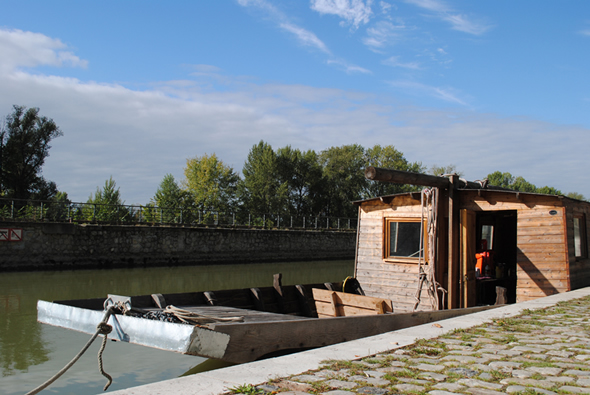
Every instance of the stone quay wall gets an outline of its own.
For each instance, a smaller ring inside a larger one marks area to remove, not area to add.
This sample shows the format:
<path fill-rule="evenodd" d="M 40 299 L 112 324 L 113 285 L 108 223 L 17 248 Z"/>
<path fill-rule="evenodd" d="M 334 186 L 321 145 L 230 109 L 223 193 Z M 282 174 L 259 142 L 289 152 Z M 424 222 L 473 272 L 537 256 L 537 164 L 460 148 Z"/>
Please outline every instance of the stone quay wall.
<path fill-rule="evenodd" d="M 354 259 L 356 234 L 350 231 L 272 230 L 230 228 L 199 228 L 135 225 L 111 225 L 56 223 L 0 222 L 0 271 L 60 270 L 102 268 L 143 267 L 265 262 L 346 259 Z"/>

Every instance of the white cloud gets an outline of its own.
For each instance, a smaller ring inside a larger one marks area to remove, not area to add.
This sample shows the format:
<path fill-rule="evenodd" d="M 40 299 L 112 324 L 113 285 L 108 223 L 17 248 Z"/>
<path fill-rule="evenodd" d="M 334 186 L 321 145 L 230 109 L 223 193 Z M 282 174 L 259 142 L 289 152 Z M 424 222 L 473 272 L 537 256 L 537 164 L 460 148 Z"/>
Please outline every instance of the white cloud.
<path fill-rule="evenodd" d="M 228 78 L 223 91 L 203 91 L 200 78 L 156 83 L 150 90 L 137 91 L 120 85 L 80 81 L 76 79 L 33 74 L 20 70 L 0 69 L 0 115 L 8 115 L 13 104 L 39 107 L 42 115 L 53 118 L 65 134 L 55 140 L 44 168 L 44 177 L 53 181 L 75 201 L 84 201 L 112 175 L 127 203 L 147 203 L 165 174 L 171 173 L 180 181 L 187 158 L 214 152 L 226 163 L 239 171 L 253 145 L 262 139 L 276 148 L 287 146 L 320 151 L 329 147 L 361 142 L 365 146 L 394 144 L 410 161 L 422 161 L 425 165 L 454 163 L 470 179 L 479 179 L 496 170 L 507 171 L 524 177 L 535 185 L 551 185 L 565 192 L 576 191 L 590 197 L 587 180 L 585 147 L 590 144 L 590 129 L 579 127 L 558 125 L 527 119 L 502 118 L 493 114 L 479 114 L 467 109 L 455 111 L 413 107 L 394 102 L 389 98 L 352 91 L 316 88 L 302 85 L 253 84 Z M 454 90 L 398 81 L 394 86 L 460 104 L 465 102 Z M 222 73 L 219 69 L 204 64 L 195 68 L 204 73 Z M 341 62 L 340 67 L 356 68 Z M 47 45 L 53 49 L 51 39 Z"/>
<path fill-rule="evenodd" d="M 405 62 L 405 63 L 400 61 L 399 56 L 391 56 L 391 57 L 383 61 L 382 63 L 389 66 L 398 67 L 415 70 L 417 70 L 421 68 L 419 63 L 417 62 Z"/>
<path fill-rule="evenodd" d="M 474 35 L 480 35 L 489 30 L 491 26 L 480 21 L 477 21 L 465 15 L 457 13 L 445 3 L 439 0 L 406 0 L 406 2 L 417 6 L 433 13 L 437 17 L 442 20 L 449 23 L 453 29 Z"/>
<path fill-rule="evenodd" d="M 372 3 L 372 0 L 367 0 L 366 3 L 361 0 L 311 0 L 311 9 L 318 12 L 321 14 L 326 14 L 335 15 L 343 19 L 346 25 L 351 25 L 355 30 L 362 24 L 367 24 L 370 20 L 372 13 L 371 7 Z"/>
<path fill-rule="evenodd" d="M 316 48 L 327 54 L 330 54 L 330 52 L 326 45 L 313 33 L 299 26 L 289 23 L 281 23 L 280 26 L 283 30 L 287 31 L 293 34 L 302 45 L 309 46 Z"/>
<path fill-rule="evenodd" d="M 585 29 L 587 30 L 581 30 L 579 33 L 582 35 L 586 36 L 590 36 L 590 29 Z"/>
<path fill-rule="evenodd" d="M 401 36 L 406 27 L 402 22 L 398 22 L 398 24 L 394 24 L 388 21 L 379 21 L 374 26 L 367 29 L 367 36 L 363 39 L 363 43 L 373 50 L 377 50 L 391 44 Z"/>
<path fill-rule="evenodd" d="M 351 64 L 343 60 L 331 59 L 326 62 L 329 64 L 333 64 L 344 70 L 346 73 L 351 74 L 359 73 L 364 74 L 371 74 L 371 71 L 367 69 L 357 65 Z"/>
<path fill-rule="evenodd" d="M 8 72 L 20 67 L 33 67 L 46 65 L 59 67 L 63 66 L 86 67 L 87 61 L 81 59 L 68 50 L 66 45 L 59 40 L 51 38 L 39 33 L 27 32 L 20 30 L 14 30 L 0 29 L 0 67 L 3 71 Z"/>
<path fill-rule="evenodd" d="M 399 80 L 397 81 L 389 81 L 388 84 L 394 87 L 414 95 L 425 95 L 439 99 L 448 102 L 462 105 L 463 106 L 467 106 L 467 104 L 464 100 L 460 99 L 454 89 L 450 88 L 435 87 L 412 81 Z"/>

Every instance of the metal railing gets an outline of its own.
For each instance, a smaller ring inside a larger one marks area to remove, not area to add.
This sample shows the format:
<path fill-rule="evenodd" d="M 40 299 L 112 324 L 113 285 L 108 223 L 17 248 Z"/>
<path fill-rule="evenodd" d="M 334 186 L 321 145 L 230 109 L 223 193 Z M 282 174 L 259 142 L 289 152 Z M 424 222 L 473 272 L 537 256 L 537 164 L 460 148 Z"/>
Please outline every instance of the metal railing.
<path fill-rule="evenodd" d="M 36 222 L 60 222 L 79 223 L 169 225 L 231 227 L 245 227 L 266 229 L 355 230 L 357 225 L 357 218 L 317 216 L 294 216 L 287 214 L 253 214 L 245 211 L 231 212 L 224 212 L 194 209 L 190 208 L 167 208 L 148 205 L 109 205 L 89 203 L 78 203 L 32 200 L 23 200 L 0 198 L 0 220 L 4 220 Z"/>

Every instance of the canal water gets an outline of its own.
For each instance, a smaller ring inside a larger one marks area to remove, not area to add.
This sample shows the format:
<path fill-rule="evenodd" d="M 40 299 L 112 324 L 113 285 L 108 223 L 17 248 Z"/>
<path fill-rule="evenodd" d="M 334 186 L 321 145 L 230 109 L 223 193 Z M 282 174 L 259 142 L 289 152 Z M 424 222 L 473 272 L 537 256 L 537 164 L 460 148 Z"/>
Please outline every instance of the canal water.
<path fill-rule="evenodd" d="M 192 267 L 15 273 L 0 273 L 0 392 L 8 395 L 25 393 L 37 387 L 67 364 L 80 350 L 89 339 L 90 335 L 41 324 L 36 321 L 36 304 L 39 299 L 48 301 L 104 297 L 108 294 L 131 295 L 184 292 L 272 286 L 272 274 L 282 272 L 284 285 L 341 281 L 354 272 L 354 262 L 349 260 L 235 265 L 196 266 Z M 105 371 L 113 377 L 113 383 L 107 392 L 177 377 L 207 369 L 214 361 L 120 342 L 108 342 L 103 357 Z M 43 392 L 49 394 L 97 394 L 102 392 L 107 380 L 98 371 L 97 354 L 101 342 L 98 338 L 76 364 L 63 376 Z"/>

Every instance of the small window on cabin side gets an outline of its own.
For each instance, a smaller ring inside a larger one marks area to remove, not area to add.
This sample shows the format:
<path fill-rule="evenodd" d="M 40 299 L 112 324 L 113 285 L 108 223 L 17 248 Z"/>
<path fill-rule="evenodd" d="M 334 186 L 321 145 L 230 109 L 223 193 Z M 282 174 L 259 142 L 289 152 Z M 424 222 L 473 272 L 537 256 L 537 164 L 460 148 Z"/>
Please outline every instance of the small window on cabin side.
<path fill-rule="evenodd" d="M 587 244 L 585 224 L 585 219 L 583 215 L 577 215 L 573 217 L 574 223 L 574 249 L 576 258 L 587 258 Z"/>
<path fill-rule="evenodd" d="M 420 220 L 394 219 L 386 219 L 385 224 L 384 257 L 391 259 L 400 259 L 403 261 L 417 261 L 420 256 L 420 252 L 423 247 L 420 242 L 421 228 Z"/>

